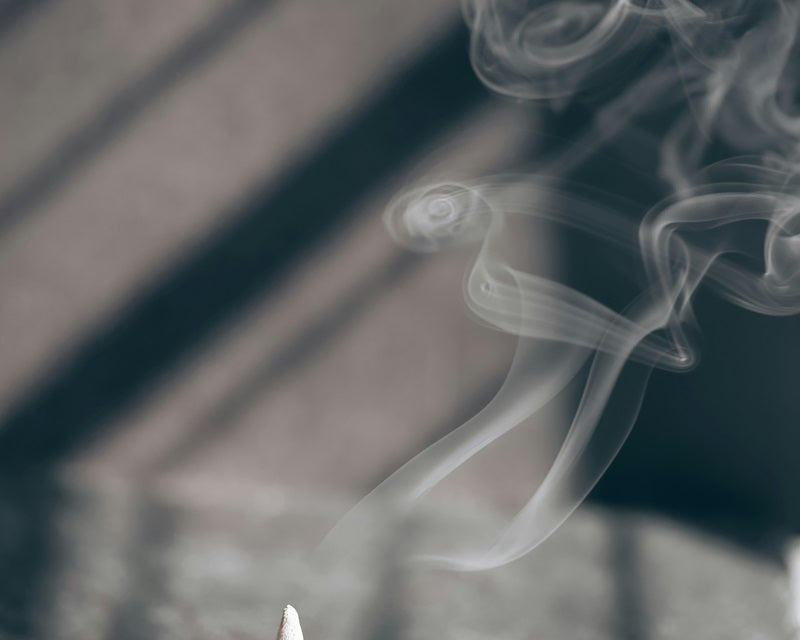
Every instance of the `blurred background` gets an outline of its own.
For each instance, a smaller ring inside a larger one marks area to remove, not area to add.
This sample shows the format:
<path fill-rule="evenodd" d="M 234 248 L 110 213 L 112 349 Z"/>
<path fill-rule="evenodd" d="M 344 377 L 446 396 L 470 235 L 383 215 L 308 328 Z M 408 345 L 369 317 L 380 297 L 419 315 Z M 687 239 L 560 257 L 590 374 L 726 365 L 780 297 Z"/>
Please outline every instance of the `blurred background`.
<path fill-rule="evenodd" d="M 480 410 L 499 388 L 515 348 L 514 338 L 481 327 L 466 314 L 460 286 L 474 247 L 422 256 L 393 245 L 380 215 L 394 193 L 420 181 L 466 178 L 509 170 L 586 128 L 593 106 L 577 104 L 557 113 L 493 97 L 469 67 L 467 30 L 454 0 L 216 0 L 162 2 L 158 0 L 0 0 L 0 638 L 270 638 L 286 599 L 312 597 L 282 574 L 289 548 L 302 557 L 341 514 L 403 462 Z M 699 294 L 703 362 L 691 375 L 655 374 L 634 433 L 586 506 L 528 565 L 492 579 L 448 579 L 463 637 L 483 637 L 492 594 L 504 592 L 515 637 L 624 638 L 784 638 L 793 632 L 791 534 L 800 522 L 796 382 L 800 377 L 800 320 L 761 318 Z M 546 471 L 542 444 L 529 434 L 514 435 L 484 457 L 456 489 L 480 518 L 512 513 Z M 408 622 L 415 601 L 384 566 L 367 570 L 373 614 L 358 633 L 369 638 L 438 637 Z M 544 240 L 531 250 L 539 261 L 602 290 L 593 262 L 605 257 Z M 335 637 L 319 606 L 308 600 L 310 638 Z M 606 163 L 585 163 L 576 176 L 592 184 L 608 180 Z"/>

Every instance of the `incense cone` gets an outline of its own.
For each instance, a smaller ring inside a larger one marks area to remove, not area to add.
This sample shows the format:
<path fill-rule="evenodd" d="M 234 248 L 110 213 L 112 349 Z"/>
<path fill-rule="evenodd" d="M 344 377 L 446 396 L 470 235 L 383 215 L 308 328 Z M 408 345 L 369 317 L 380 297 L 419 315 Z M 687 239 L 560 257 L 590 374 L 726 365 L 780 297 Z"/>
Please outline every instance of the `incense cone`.
<path fill-rule="evenodd" d="M 287 605 L 284 610 L 283 614 L 277 635 L 277 640 L 303 640 L 303 636 L 297 611 L 291 605 Z"/>

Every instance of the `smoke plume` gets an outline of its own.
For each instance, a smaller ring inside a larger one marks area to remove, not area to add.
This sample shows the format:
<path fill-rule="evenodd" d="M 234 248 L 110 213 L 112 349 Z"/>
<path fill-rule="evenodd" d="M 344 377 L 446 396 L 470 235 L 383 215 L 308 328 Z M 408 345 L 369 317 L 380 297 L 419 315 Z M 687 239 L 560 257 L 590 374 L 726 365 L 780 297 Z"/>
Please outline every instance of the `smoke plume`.
<path fill-rule="evenodd" d="M 580 384 L 579 400 L 564 426 L 566 435 L 546 477 L 519 512 L 490 546 L 465 552 L 446 547 L 427 554 L 427 559 L 452 568 L 472 570 L 500 566 L 524 555 L 546 539 L 582 501 L 619 451 L 637 416 L 650 372 L 655 368 L 681 372 L 694 366 L 698 358 L 692 302 L 699 285 L 756 314 L 783 315 L 800 313 L 800 112 L 797 107 L 800 54 L 797 40 L 800 0 L 463 0 L 463 11 L 471 33 L 470 57 L 476 74 L 494 92 L 546 108 L 556 116 L 572 104 L 595 100 L 591 126 L 576 140 L 563 144 L 519 173 L 415 188 L 398 196 L 386 210 L 386 224 L 396 241 L 415 251 L 431 252 L 470 242 L 479 246 L 464 283 L 465 303 L 481 322 L 519 337 L 518 349 L 506 381 L 495 398 L 477 415 L 401 467 L 349 514 L 337 531 L 377 508 L 408 510 L 438 483 L 482 449 L 542 410 L 570 385 Z M 635 294 L 623 308 L 615 308 L 551 277 L 533 272 L 514 261 L 509 245 L 517 222 L 524 219 L 577 233 L 632 258 L 640 267 Z M 635 162 L 652 163 L 664 192 L 645 211 L 574 182 L 571 173 L 603 148 L 616 145 Z"/>

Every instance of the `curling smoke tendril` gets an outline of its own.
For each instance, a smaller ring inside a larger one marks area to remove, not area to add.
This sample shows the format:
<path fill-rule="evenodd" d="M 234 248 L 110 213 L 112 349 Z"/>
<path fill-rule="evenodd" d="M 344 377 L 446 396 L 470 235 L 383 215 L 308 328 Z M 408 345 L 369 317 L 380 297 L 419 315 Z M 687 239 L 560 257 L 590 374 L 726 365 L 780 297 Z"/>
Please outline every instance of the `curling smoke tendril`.
<path fill-rule="evenodd" d="M 500 566 L 532 550 L 553 532 L 582 501 L 616 455 L 636 419 L 650 372 L 655 368 L 683 371 L 697 363 L 692 298 L 701 283 L 735 304 L 762 315 L 800 314 L 800 108 L 795 104 L 800 94 L 800 0 L 463 0 L 464 15 L 471 31 L 471 60 L 477 75 L 495 92 L 559 109 L 569 100 L 596 87 L 598 81 L 619 86 L 618 93 L 595 112 L 594 124 L 574 145 L 561 149 L 531 172 L 418 188 L 399 195 L 389 206 L 385 219 L 393 238 L 411 249 L 428 252 L 472 241 L 480 247 L 464 283 L 467 305 L 484 323 L 520 337 L 518 349 L 504 386 L 484 410 L 404 465 L 369 495 L 349 516 L 353 521 L 379 504 L 410 508 L 439 482 L 496 439 L 535 416 L 576 378 L 583 383 L 579 400 L 565 427 L 566 435 L 545 479 L 492 545 L 465 552 L 450 547 L 427 554 L 427 559 L 451 568 L 471 570 Z M 507 229 L 520 217 L 571 228 L 636 257 L 644 273 L 638 293 L 623 310 L 614 309 L 571 287 L 514 265 L 508 254 Z M 637 153 L 650 154 L 664 185 L 664 197 L 649 209 L 631 217 L 573 187 L 567 175 L 595 152 L 630 132 L 653 141 L 652 148 L 637 147 Z M 630 57 L 666 41 L 647 67 Z M 647 127 L 645 115 L 660 109 L 660 127 Z M 763 235 L 758 246 L 752 242 L 754 223 Z"/>

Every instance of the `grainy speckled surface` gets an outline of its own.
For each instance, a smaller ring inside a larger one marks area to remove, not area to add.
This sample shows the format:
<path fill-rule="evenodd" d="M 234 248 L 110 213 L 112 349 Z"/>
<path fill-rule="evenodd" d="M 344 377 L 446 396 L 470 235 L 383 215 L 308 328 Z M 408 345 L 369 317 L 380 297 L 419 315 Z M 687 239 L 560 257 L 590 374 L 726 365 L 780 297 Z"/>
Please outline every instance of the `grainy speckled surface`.
<path fill-rule="evenodd" d="M 439 505 L 436 514 L 375 541 L 367 532 L 350 540 L 352 555 L 342 570 L 330 571 L 331 562 L 312 553 L 336 516 L 335 502 L 290 501 L 285 494 L 263 495 L 258 507 L 242 508 L 237 503 L 170 506 L 170 498 L 143 500 L 127 490 L 99 493 L 85 490 L 66 499 L 58 520 L 60 550 L 42 612 L 43 637 L 59 640 L 90 640 L 110 637 L 195 639 L 271 637 L 286 601 L 299 609 L 307 639 L 421 640 L 479 638 L 602 640 L 740 640 L 788 638 L 787 585 L 783 569 L 763 556 L 751 554 L 711 536 L 660 518 L 583 507 L 557 534 L 524 559 L 493 572 L 453 573 L 401 562 L 404 551 L 416 539 L 444 539 L 468 526 L 474 531 L 489 530 L 498 524 L 497 515 Z"/>

